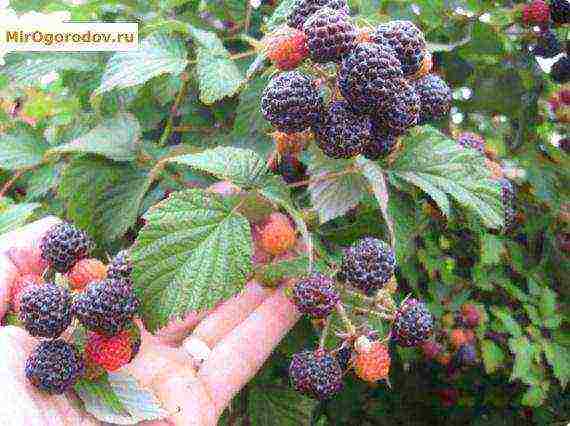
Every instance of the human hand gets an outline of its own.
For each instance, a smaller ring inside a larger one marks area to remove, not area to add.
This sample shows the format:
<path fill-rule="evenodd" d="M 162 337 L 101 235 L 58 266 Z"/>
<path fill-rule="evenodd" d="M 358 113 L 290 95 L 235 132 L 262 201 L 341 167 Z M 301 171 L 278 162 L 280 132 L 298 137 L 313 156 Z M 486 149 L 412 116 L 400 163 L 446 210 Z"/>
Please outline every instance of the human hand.
<path fill-rule="evenodd" d="M 273 290 L 265 288 L 255 282 L 249 282 L 243 292 L 206 313 L 189 315 L 184 321 L 172 323 L 154 335 L 142 329 L 142 342 L 139 354 L 125 369 L 139 381 L 140 385 L 153 391 L 171 417 L 166 420 L 145 423 L 146 426 L 173 425 L 215 425 L 223 411 L 234 396 L 256 373 L 281 339 L 297 321 L 299 314 L 281 289 Z M 12 326 L 0 327 L 0 380 L 5 390 L 0 410 L 0 425 L 48 426 L 55 425 L 98 425 L 97 421 L 73 402 L 74 395 L 49 395 L 41 393 L 26 380 L 24 372 L 25 361 L 37 342 L 22 329 Z M 41 274 L 43 267 L 38 250 L 39 242 L 44 233 L 60 220 L 50 217 L 0 237 L 0 318 L 3 318 L 9 308 L 10 291 L 19 276 L 32 273 Z M 207 357 L 200 366 L 190 354 L 205 345 L 212 350 L 204 349 Z"/>

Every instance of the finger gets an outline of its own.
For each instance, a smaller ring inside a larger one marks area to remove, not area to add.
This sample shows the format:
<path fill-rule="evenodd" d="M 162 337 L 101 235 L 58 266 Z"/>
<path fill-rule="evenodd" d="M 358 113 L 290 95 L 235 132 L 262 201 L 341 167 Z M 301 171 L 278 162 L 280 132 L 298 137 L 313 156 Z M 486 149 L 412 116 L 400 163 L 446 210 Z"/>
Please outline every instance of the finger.
<path fill-rule="evenodd" d="M 199 371 L 198 376 L 206 387 L 215 405 L 216 413 L 219 415 L 235 395 L 257 372 L 279 342 L 299 319 L 300 315 L 281 288 L 257 308 L 242 324 L 227 335 L 214 349 Z"/>
<path fill-rule="evenodd" d="M 15 281 L 19 275 L 16 268 L 6 255 L 0 254 L 0 320 L 4 317 L 9 308 L 10 300 L 11 289 L 12 285 Z"/>
<path fill-rule="evenodd" d="M 25 377 L 24 369 L 26 358 L 37 342 L 26 334 L 24 330 L 14 327 L 5 327 L 0 332 L 0 379 L 2 383 L 11 392 L 4 392 L 2 403 L 0 407 L 0 424 L 8 426 L 15 425 L 43 426 L 80 425 L 96 425 L 92 418 L 70 404 L 66 396 L 62 395 L 49 395 L 41 393 L 30 384 Z"/>
<path fill-rule="evenodd" d="M 57 217 L 50 216 L 20 228 L 5 235 L 0 238 L 0 251 L 5 253 L 18 269 L 21 274 L 32 274 L 41 275 L 44 271 L 46 267 L 46 263 L 41 258 L 40 247 L 39 247 L 41 239 L 51 227 L 61 222 Z"/>

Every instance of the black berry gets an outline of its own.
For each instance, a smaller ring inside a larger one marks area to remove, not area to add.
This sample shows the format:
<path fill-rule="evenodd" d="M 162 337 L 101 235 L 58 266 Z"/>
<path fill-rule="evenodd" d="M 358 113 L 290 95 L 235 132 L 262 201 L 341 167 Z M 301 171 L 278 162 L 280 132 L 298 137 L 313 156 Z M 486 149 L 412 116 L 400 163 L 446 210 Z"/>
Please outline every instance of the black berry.
<path fill-rule="evenodd" d="M 410 347 L 420 345 L 429 339 L 433 332 L 434 321 L 432 315 L 429 311 L 424 303 L 412 298 L 405 301 L 400 307 L 395 316 L 392 329 L 392 337 L 401 347 Z"/>
<path fill-rule="evenodd" d="M 314 352 L 308 351 L 294 354 L 289 368 L 289 375 L 293 385 L 296 390 L 301 393 L 318 400 L 326 400 L 331 398 L 340 392 L 343 387 L 342 377 L 344 373 L 333 355 L 323 350 L 318 350 Z"/>
<path fill-rule="evenodd" d="M 343 13 L 347 15 L 349 14 L 349 8 L 346 0 L 297 0 L 293 6 L 292 12 L 288 18 L 287 22 L 288 26 L 299 29 L 301 30 L 307 19 L 316 12 L 326 7 Z"/>
<path fill-rule="evenodd" d="M 451 89 L 443 79 L 436 75 L 431 74 L 421 78 L 415 82 L 415 88 L 420 100 L 421 110 L 418 122 L 421 125 L 433 120 L 441 119 L 448 115 L 451 109 L 452 97 Z"/>
<path fill-rule="evenodd" d="M 351 50 L 354 46 L 357 33 L 356 27 L 349 21 L 348 17 L 345 13 L 327 8 L 323 8 L 310 17 L 304 24 L 303 29 L 307 37 L 307 43 L 311 59 L 316 62 L 321 63 L 333 61 L 339 61 L 344 54 Z"/>
<path fill-rule="evenodd" d="M 57 272 L 66 273 L 74 266 L 76 262 L 88 256 L 93 244 L 86 233 L 73 225 L 68 223 L 61 223 L 51 228 L 42 239 L 40 245 L 41 257 L 49 263 Z"/>
<path fill-rule="evenodd" d="M 25 328 L 32 337 L 56 338 L 60 336 L 71 323 L 72 319 L 71 310 L 71 304 L 72 300 L 70 292 L 65 287 L 50 283 L 44 284 L 32 285 L 23 291 L 20 301 L 21 303 L 19 316 Z"/>
<path fill-rule="evenodd" d="M 292 291 L 293 295 L 292 299 L 295 305 L 300 312 L 308 315 L 314 318 L 320 319 L 325 318 L 333 311 L 340 300 L 339 294 L 335 286 L 334 280 L 319 273 L 315 273 L 307 277 L 301 278 L 294 286 Z"/>

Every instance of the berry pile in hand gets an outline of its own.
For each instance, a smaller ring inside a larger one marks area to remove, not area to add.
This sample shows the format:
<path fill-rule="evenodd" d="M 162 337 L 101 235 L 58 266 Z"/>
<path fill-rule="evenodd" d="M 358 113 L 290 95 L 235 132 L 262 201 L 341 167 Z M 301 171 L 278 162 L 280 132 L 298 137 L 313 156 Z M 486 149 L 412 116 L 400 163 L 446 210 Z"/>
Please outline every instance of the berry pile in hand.
<path fill-rule="evenodd" d="M 403 347 L 421 346 L 431 338 L 434 328 L 434 319 L 424 303 L 412 298 L 405 299 L 398 307 L 392 297 L 396 290 L 394 273 L 397 266 L 394 250 L 384 241 L 366 236 L 345 250 L 340 269 L 334 278 L 317 272 L 297 279 L 291 290 L 291 299 L 299 311 L 312 319 L 315 325 L 323 328 L 319 348 L 299 352 L 292 357 L 289 372 L 292 385 L 298 391 L 317 400 L 330 399 L 343 389 L 343 377 L 351 371 L 364 382 L 374 383 L 383 380 L 388 381 L 391 362 L 390 350 L 387 342 L 391 341 Z M 369 311 L 390 323 L 390 332 L 383 337 L 366 323 L 355 325 L 351 319 L 351 306 L 344 301 L 353 297 L 359 298 L 369 306 Z M 338 348 L 330 350 L 326 347 L 327 333 L 335 332 L 342 342 Z M 335 317 L 343 326 L 333 328 Z"/>
<path fill-rule="evenodd" d="M 570 0 L 534 0 L 523 5 L 521 12 L 521 20 L 524 26 L 537 28 L 536 35 L 536 41 L 530 50 L 532 54 L 538 57 L 552 59 L 555 61 L 550 71 L 550 78 L 556 83 L 563 84 L 570 81 L 570 59 L 568 49 L 568 44 L 560 41 L 558 33 L 565 37 L 564 29 L 560 31 L 559 29 L 570 24 Z"/>
<path fill-rule="evenodd" d="M 397 145 L 398 139 L 414 127 L 445 117 L 449 113 L 451 105 L 451 90 L 442 78 L 430 73 L 431 57 L 422 31 L 410 21 L 393 21 L 381 24 L 374 28 L 357 28 L 351 20 L 346 0 L 298 0 L 288 21 L 288 27 L 281 28 L 267 40 L 267 55 L 278 69 L 286 72 L 276 75 L 269 83 L 262 94 L 261 107 L 263 115 L 278 131 L 290 134 L 312 130 L 316 143 L 327 156 L 333 158 L 350 158 L 363 154 L 367 159 L 376 160 L 389 155 Z M 293 70 L 305 59 L 310 60 L 309 73 Z M 332 75 L 328 73 L 328 63 L 336 64 L 337 73 Z M 324 102 L 323 87 L 328 88 L 330 101 Z"/>
<path fill-rule="evenodd" d="M 131 361 L 135 356 L 140 344 L 140 335 L 132 322 L 139 304 L 132 288 L 132 267 L 127 252 L 120 252 L 108 266 L 98 260 L 87 258 L 93 245 L 86 233 L 68 223 L 62 223 L 50 229 L 40 243 L 41 256 L 52 271 L 64 274 L 62 279 L 46 282 L 40 277 L 28 277 L 17 284 L 18 289 L 12 293 L 12 304 L 23 326 L 31 336 L 43 339 L 33 350 L 25 365 L 25 376 L 35 387 L 50 394 L 61 394 L 70 389 L 81 377 L 94 378 L 108 371 L 115 371 Z M 76 330 L 81 327 L 87 332 L 87 342 L 83 351 L 76 344 L 68 342 L 72 333 L 70 327 Z"/>

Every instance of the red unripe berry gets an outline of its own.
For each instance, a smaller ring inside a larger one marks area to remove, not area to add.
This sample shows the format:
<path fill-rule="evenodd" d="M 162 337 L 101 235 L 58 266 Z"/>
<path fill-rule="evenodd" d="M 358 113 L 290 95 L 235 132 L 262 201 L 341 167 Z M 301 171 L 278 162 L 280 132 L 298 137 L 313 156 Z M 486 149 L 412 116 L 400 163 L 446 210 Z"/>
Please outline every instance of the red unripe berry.
<path fill-rule="evenodd" d="M 82 259 L 76 263 L 67 275 L 69 280 L 70 288 L 74 290 L 82 291 L 90 282 L 105 280 L 107 273 L 107 266 L 97 259 Z"/>
<path fill-rule="evenodd" d="M 545 1 L 541 0 L 533 0 L 531 3 L 524 6 L 522 12 L 522 20 L 525 25 L 543 25 L 548 23 L 550 19 L 550 10 L 549 6 Z"/>
<path fill-rule="evenodd" d="M 85 350 L 85 355 L 88 360 L 110 372 L 117 370 L 131 361 L 132 349 L 130 338 L 130 333 L 126 330 L 114 336 L 110 337 L 103 336 L 92 332 L 89 335 L 87 344 Z"/>
<path fill-rule="evenodd" d="M 422 351 L 425 357 L 430 360 L 434 360 L 442 353 L 443 349 L 442 345 L 440 343 L 433 341 L 426 341 L 422 346 Z"/>
<path fill-rule="evenodd" d="M 463 321 L 466 326 L 473 328 L 478 326 L 480 322 L 481 317 L 480 313 L 478 309 L 475 305 L 471 304 L 464 304 L 461 308 L 461 312 Z"/>
<path fill-rule="evenodd" d="M 353 365 L 356 375 L 365 381 L 373 383 L 380 380 L 387 378 L 389 373 L 391 361 L 389 351 L 387 346 L 378 341 L 368 341 L 366 345 L 355 345 L 358 352 L 353 361 Z"/>
<path fill-rule="evenodd" d="M 287 27 L 283 27 L 274 33 L 268 36 L 265 43 L 267 56 L 279 70 L 285 71 L 295 69 L 308 55 L 307 36 L 303 31 Z"/>
<path fill-rule="evenodd" d="M 295 244 L 297 239 L 295 230 L 290 220 L 286 215 L 279 213 L 272 213 L 266 221 L 261 225 L 260 232 L 260 238 L 259 243 L 261 248 L 266 252 L 275 256 L 283 254 L 292 248 Z"/>

